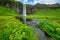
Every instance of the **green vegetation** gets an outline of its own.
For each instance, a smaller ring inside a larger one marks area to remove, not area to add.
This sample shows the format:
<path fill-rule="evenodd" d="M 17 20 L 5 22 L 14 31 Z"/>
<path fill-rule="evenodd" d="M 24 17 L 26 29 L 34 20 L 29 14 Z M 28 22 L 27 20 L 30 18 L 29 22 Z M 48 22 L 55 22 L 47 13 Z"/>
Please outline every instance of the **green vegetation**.
<path fill-rule="evenodd" d="M 36 12 L 31 14 L 26 17 L 29 18 L 38 18 L 45 19 L 43 18 L 47 19 L 45 18 L 50 19 L 48 18 L 52 19 L 50 18 L 54 19 L 57 18 L 55 19 L 60 19 L 60 9 L 52 10 L 53 9 L 45 10 L 44 10 L 40 9 L 42 10 L 37 10 Z"/>
<path fill-rule="evenodd" d="M 53 38 L 55 39 L 53 40 L 60 40 L 60 9 L 55 9 L 57 10 L 47 9 L 49 10 L 45 9 L 47 10 L 40 9 L 42 10 L 37 10 L 36 12 L 26 16 L 28 17 L 26 18 L 36 18 L 40 19 L 40 22 L 38 23 L 38 27 L 44 31 L 50 36 Z"/>
<path fill-rule="evenodd" d="M 50 9 L 46 10 L 37 10 L 35 13 L 28 15 L 27 19 L 28 18 L 36 18 L 40 19 L 40 22 L 38 23 L 38 27 L 47 33 L 47 34 L 53 38 L 57 39 L 55 40 L 60 40 L 60 9 L 52 10 L 53 9 Z"/>
<path fill-rule="evenodd" d="M 3 40 L 39 40 L 36 38 L 36 34 L 34 30 L 28 26 L 24 24 L 14 17 L 18 16 L 17 12 L 16 12 L 11 8 L 4 6 L 5 7 L 1 6 L 0 7 L 0 39 Z M 40 9 L 35 12 L 27 15 L 26 17 L 29 18 L 39 18 L 40 20 L 38 24 L 38 27 L 44 31 L 50 36 L 53 38 L 55 39 L 53 40 L 60 40 L 60 9 L 53 10 L 51 9 L 46 9 L 42 10 L 44 9 Z M 43 20 L 42 21 L 42 19 L 43 19 Z"/>
<path fill-rule="evenodd" d="M 17 12 L 16 12 L 11 8 L 4 6 L 6 7 L 0 6 L 0 16 L 17 16 L 18 15 Z"/>
<path fill-rule="evenodd" d="M 19 21 L 19 20 L 14 19 L 16 18 L 10 17 L 9 19 L 8 15 L 6 19 L 2 18 L 2 20 L 0 16 L 0 24 L 3 24 L 1 25 L 0 26 L 0 39 L 3 40 L 29 40 L 27 39 L 31 40 L 35 40 L 34 36 L 35 34 L 33 30 L 31 30 L 33 29 L 27 26 L 28 25 L 23 24 L 20 22 Z"/>
<path fill-rule="evenodd" d="M 0 40 L 37 40 L 37 39 L 35 35 L 36 35 L 33 29 L 19 21 L 19 20 L 15 18 L 18 14 L 16 12 L 9 8 L 0 6 Z"/>
<path fill-rule="evenodd" d="M 49 35 L 57 40 L 60 40 L 60 20 L 55 21 L 57 20 L 40 20 L 38 27 L 44 31 Z"/>

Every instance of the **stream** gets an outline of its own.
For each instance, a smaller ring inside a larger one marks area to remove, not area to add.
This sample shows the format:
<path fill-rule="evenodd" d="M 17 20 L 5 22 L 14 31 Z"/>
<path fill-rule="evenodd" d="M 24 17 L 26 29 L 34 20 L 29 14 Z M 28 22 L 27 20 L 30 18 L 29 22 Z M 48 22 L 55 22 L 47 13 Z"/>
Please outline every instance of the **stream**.
<path fill-rule="evenodd" d="M 35 30 L 36 33 L 39 40 L 53 40 L 50 36 L 46 35 L 46 33 L 42 31 L 42 30 L 38 28 L 37 24 L 39 21 L 39 19 L 29 19 L 23 18 L 21 19 L 20 17 L 20 21 L 21 21 L 25 24 L 26 24 Z"/>

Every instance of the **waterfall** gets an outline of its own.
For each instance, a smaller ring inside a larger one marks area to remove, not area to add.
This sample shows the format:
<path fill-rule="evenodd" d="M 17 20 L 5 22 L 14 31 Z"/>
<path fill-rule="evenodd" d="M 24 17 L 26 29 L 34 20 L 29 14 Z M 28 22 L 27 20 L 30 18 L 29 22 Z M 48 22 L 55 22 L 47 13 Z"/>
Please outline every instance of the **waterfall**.
<path fill-rule="evenodd" d="M 26 4 L 23 4 L 23 16 L 26 16 Z"/>

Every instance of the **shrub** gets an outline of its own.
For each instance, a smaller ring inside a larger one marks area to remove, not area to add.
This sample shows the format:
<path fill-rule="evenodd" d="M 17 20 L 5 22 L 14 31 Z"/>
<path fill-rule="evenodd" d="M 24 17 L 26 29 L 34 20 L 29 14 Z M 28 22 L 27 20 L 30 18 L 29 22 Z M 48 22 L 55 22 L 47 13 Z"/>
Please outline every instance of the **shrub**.
<path fill-rule="evenodd" d="M 38 23 L 40 29 L 41 28 L 43 30 L 49 35 L 57 40 L 59 40 L 60 38 L 60 25 L 56 24 L 58 23 L 50 20 L 40 20 L 39 25 Z"/>

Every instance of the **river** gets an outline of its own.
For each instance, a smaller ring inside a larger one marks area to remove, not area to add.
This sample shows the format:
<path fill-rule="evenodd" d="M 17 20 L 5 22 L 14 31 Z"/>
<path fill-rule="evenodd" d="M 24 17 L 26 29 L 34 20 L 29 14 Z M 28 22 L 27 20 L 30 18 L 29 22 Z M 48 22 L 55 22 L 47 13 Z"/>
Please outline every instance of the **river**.
<path fill-rule="evenodd" d="M 39 40 L 53 40 L 50 36 L 46 35 L 46 33 L 39 28 L 38 28 L 37 24 L 38 25 L 37 23 L 41 20 L 37 19 L 30 19 L 22 18 L 23 20 L 20 19 L 20 21 L 21 21 L 25 24 L 26 24 L 32 28 L 34 29 L 35 33 L 36 33 Z"/>

